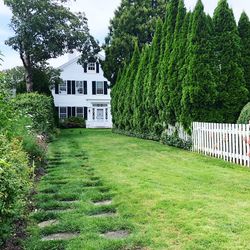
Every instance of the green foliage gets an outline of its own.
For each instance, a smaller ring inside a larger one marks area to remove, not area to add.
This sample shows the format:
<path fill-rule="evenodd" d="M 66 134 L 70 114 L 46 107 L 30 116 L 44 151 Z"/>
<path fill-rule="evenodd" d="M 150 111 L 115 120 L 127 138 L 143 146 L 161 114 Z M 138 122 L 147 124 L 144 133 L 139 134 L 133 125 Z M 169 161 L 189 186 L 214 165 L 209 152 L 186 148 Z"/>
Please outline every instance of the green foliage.
<path fill-rule="evenodd" d="M 23 216 L 24 210 L 26 205 L 27 199 L 28 194 L 31 187 L 31 182 L 30 175 L 32 171 L 28 164 L 28 158 L 27 154 L 23 152 L 22 142 L 18 139 L 14 139 L 10 140 L 6 137 L 0 134 L 0 225 L 1 223 L 0 232 L 0 247 L 4 241 L 10 236 L 12 228 L 12 223 L 17 219 Z"/>
<path fill-rule="evenodd" d="M 66 119 L 65 119 L 60 122 L 60 127 L 63 128 L 84 128 L 86 127 L 85 120 L 81 117 L 71 117 Z"/>
<path fill-rule="evenodd" d="M 216 57 L 215 64 L 217 68 L 215 80 L 217 84 L 218 97 L 216 103 L 216 111 L 214 115 L 218 121 L 223 122 L 232 123 L 236 121 L 242 108 L 247 102 L 248 94 L 248 90 L 246 89 L 244 76 L 243 72 L 243 68 L 241 64 L 241 56 L 240 39 L 237 28 L 232 9 L 230 9 L 226 0 L 220 0 L 213 17 L 214 29 L 214 53 Z"/>
<path fill-rule="evenodd" d="M 106 56 L 105 62 L 103 64 L 103 68 L 106 76 L 110 81 L 113 86 L 116 82 L 116 80 L 118 75 L 119 69 L 123 68 L 124 63 L 130 61 L 132 57 L 133 53 L 134 45 L 134 40 L 138 38 L 138 44 L 140 49 L 146 44 L 151 43 L 153 37 L 156 24 L 158 18 L 164 19 L 166 4 L 166 0 L 158 0 L 153 2 L 152 0 L 143 0 L 145 1 L 137 0 L 133 1 L 127 0 L 122 0 L 121 4 L 115 13 L 115 17 L 110 22 L 109 34 L 106 39 L 104 47 Z"/>
<path fill-rule="evenodd" d="M 191 150 L 192 146 L 192 140 L 190 140 L 186 141 L 180 138 L 179 138 L 177 133 L 175 133 L 172 135 L 168 135 L 168 133 L 167 132 L 163 132 L 160 139 L 162 143 L 168 145 L 168 146 L 172 146 L 183 149 L 187 150 Z"/>
<path fill-rule="evenodd" d="M 241 61 L 244 72 L 244 77 L 246 82 L 246 86 L 248 90 L 248 91 L 250 95 L 250 22 L 248 17 L 246 13 L 244 12 L 243 12 L 240 18 L 238 26 L 239 35 L 241 39 Z"/>
<path fill-rule="evenodd" d="M 166 108 L 169 102 L 170 94 L 168 90 L 168 84 L 167 77 L 169 64 L 169 60 L 171 53 L 173 49 L 174 34 L 178 12 L 179 1 L 175 0 L 169 0 L 167 6 L 166 17 L 165 22 L 163 28 L 163 34 L 161 44 L 161 56 L 158 67 L 157 81 L 156 92 L 156 106 L 158 111 L 158 115 L 156 117 L 157 122 L 163 123 L 168 123 L 167 119 L 168 119 L 167 109 Z"/>
<path fill-rule="evenodd" d="M 159 45 L 161 41 L 163 34 L 162 35 L 163 29 L 163 24 L 161 20 L 158 20 L 155 33 L 150 50 L 150 63 L 148 67 L 148 71 L 146 72 L 145 72 L 147 77 L 145 78 L 144 85 L 144 100 L 145 98 L 144 107 L 144 113 L 145 127 L 149 131 L 153 131 L 154 129 L 155 118 L 157 114 L 157 109 L 155 104 L 156 92 L 157 83 L 156 79 L 158 71 L 159 64 L 160 58 L 160 54 Z"/>
<path fill-rule="evenodd" d="M 250 120 L 250 102 L 246 104 L 243 108 L 237 121 L 238 124 L 249 124 Z"/>
<path fill-rule="evenodd" d="M 33 87 L 33 91 L 34 91 L 41 94 L 51 95 L 51 87 L 55 85 L 56 84 L 60 84 L 61 82 L 60 74 L 60 70 L 55 68 L 44 65 L 43 67 L 35 68 L 32 72 L 34 84 Z M 16 88 L 16 92 L 17 94 L 24 93 L 26 92 L 25 71 L 24 67 L 19 66 L 8 70 L 6 70 L 6 77 L 11 85 L 12 86 Z"/>
<path fill-rule="evenodd" d="M 36 93 L 27 93 L 23 94 L 19 94 L 13 101 L 14 107 L 20 110 L 25 114 L 31 117 L 32 119 L 32 129 L 34 129 L 38 134 L 42 134 L 46 136 L 50 136 L 54 131 L 55 130 L 54 111 L 53 102 L 52 98 L 47 96 Z"/>
<path fill-rule="evenodd" d="M 180 122 L 181 110 L 181 104 L 180 106 L 182 96 L 183 70 L 187 53 L 188 29 L 189 23 L 190 13 L 186 14 L 186 9 L 183 0 L 180 0 L 179 3 L 175 29 L 174 34 L 173 49 L 170 56 L 169 61 L 167 80 L 168 82 L 169 102 L 167 107 L 168 111 L 167 114 L 169 123 L 174 125 L 176 122 Z"/>
<path fill-rule="evenodd" d="M 150 48 L 151 47 L 147 46 L 142 51 L 140 60 L 137 73 L 135 79 L 133 92 L 133 96 L 132 103 L 134 112 L 133 115 L 133 123 L 132 121 L 133 130 L 137 133 L 142 133 L 146 130 L 145 126 L 144 105 L 144 100 L 145 102 L 144 95 L 144 86 L 145 78 L 146 78 L 149 66 L 147 62 L 149 61 L 150 55 Z"/>
<path fill-rule="evenodd" d="M 123 87 L 124 102 L 122 115 L 123 125 L 127 131 L 132 129 L 132 119 L 134 111 L 134 106 L 130 104 L 132 104 L 132 100 L 133 96 L 132 95 L 134 87 L 134 83 L 139 64 L 140 56 L 138 45 L 136 40 L 134 47 L 134 51 L 132 59 L 130 65 L 128 66 L 128 70 L 126 76 L 123 80 L 122 82 L 124 86 Z"/>
<path fill-rule="evenodd" d="M 33 91 L 33 70 L 38 67 L 45 64 L 48 59 L 60 56 L 75 49 L 82 52 L 82 61 L 86 61 L 89 56 L 94 55 L 99 51 L 99 47 L 89 32 L 87 25 L 87 20 L 84 13 L 72 13 L 69 8 L 65 7 L 61 1 L 57 0 L 39 0 L 35 1 L 25 0 L 21 1 L 17 0 L 5 0 L 4 2 L 11 10 L 13 15 L 10 25 L 14 32 L 14 36 L 8 39 L 6 43 L 19 53 L 23 63 L 26 73 L 27 92 Z M 67 0 L 62 1 L 67 3 Z"/>
<path fill-rule="evenodd" d="M 209 23 L 202 4 L 201 1 L 198 1 L 193 14 L 190 37 L 189 37 L 186 62 L 187 66 L 187 72 L 183 82 L 182 105 L 182 109 L 181 122 L 187 130 L 190 126 L 192 121 L 208 122 L 214 120 L 214 104 L 216 100 L 216 83 L 214 77 L 213 57 L 211 41 L 212 30 L 210 28 Z"/>

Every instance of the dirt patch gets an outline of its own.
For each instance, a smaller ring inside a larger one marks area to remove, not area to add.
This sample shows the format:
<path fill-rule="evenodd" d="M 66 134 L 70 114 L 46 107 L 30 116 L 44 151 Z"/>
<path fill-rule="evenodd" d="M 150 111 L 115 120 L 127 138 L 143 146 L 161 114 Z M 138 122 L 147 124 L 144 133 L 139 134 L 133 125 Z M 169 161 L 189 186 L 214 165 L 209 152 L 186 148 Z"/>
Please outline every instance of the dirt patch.
<path fill-rule="evenodd" d="M 94 202 L 94 205 L 98 206 L 107 205 L 111 205 L 112 204 L 112 200 L 101 200 L 103 201 L 98 201 Z"/>
<path fill-rule="evenodd" d="M 43 236 L 42 241 L 46 241 L 61 240 L 68 240 L 78 237 L 79 234 L 77 233 L 55 233 L 57 234 L 52 234 L 44 237 Z"/>
<path fill-rule="evenodd" d="M 40 228 L 44 228 L 50 226 L 56 225 L 60 222 L 56 220 L 47 220 L 49 221 L 44 221 L 38 224 L 39 229 Z"/>
<path fill-rule="evenodd" d="M 128 237 L 130 235 L 129 231 L 125 230 L 119 230 L 115 231 L 110 231 L 102 234 L 100 235 L 108 239 L 122 239 Z"/>

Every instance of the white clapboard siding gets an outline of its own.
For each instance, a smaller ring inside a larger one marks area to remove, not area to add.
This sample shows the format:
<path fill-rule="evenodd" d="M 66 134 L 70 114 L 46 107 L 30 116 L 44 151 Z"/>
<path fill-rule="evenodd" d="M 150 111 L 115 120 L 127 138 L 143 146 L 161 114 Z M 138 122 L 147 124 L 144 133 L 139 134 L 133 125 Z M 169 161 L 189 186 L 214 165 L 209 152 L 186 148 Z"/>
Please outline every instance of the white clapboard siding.
<path fill-rule="evenodd" d="M 192 139 L 193 143 L 193 151 L 201 153 L 215 157 L 223 159 L 230 162 L 239 164 L 250 167 L 250 125 L 242 124 L 230 124 L 208 123 L 194 122 L 193 125 Z"/>

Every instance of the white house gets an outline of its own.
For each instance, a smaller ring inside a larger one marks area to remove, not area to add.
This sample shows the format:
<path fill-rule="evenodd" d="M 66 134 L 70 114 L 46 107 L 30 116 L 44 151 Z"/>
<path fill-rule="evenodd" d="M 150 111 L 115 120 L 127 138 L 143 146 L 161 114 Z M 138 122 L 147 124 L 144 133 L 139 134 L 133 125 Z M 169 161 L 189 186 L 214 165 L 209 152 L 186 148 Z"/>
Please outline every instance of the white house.
<path fill-rule="evenodd" d="M 86 63 L 84 67 L 77 63 L 79 56 L 77 56 L 71 59 L 66 63 L 59 67 L 61 70 L 61 78 L 63 79 L 63 83 L 55 87 L 52 91 L 56 108 L 60 119 L 68 118 L 72 116 L 83 117 L 86 121 L 86 128 L 112 128 L 111 106 L 110 101 L 111 103 L 109 84 L 107 80 L 104 76 L 99 61 L 105 59 L 100 55 L 98 55 L 98 61 L 94 63 Z"/>

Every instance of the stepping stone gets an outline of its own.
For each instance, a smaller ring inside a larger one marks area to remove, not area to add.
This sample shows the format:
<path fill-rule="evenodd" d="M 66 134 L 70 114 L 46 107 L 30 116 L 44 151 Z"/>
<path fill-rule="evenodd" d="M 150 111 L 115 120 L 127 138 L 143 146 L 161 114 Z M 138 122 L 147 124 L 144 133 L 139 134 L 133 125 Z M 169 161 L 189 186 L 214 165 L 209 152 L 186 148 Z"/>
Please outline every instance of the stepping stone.
<path fill-rule="evenodd" d="M 53 213 L 60 213 L 67 212 L 71 212 L 75 209 L 59 209 L 55 210 L 46 210 L 46 212 Z"/>
<path fill-rule="evenodd" d="M 112 217 L 116 216 L 116 213 L 109 212 L 107 213 L 103 213 L 91 215 L 90 217 L 96 218 L 107 217 Z"/>
<path fill-rule="evenodd" d="M 61 240 L 68 240 L 78 237 L 79 234 L 77 233 L 55 233 L 57 234 L 52 234 L 44 237 L 43 236 L 42 241 L 46 241 Z"/>
<path fill-rule="evenodd" d="M 98 206 L 105 205 L 111 205 L 112 204 L 112 200 L 104 200 L 100 201 L 94 202 L 94 205 Z"/>
<path fill-rule="evenodd" d="M 49 221 L 44 221 L 38 224 L 39 229 L 40 228 L 44 228 L 50 226 L 56 225 L 60 222 L 56 220 L 47 220 Z"/>
<path fill-rule="evenodd" d="M 60 200 L 60 202 L 68 204 L 74 204 L 79 202 L 79 200 Z"/>
<path fill-rule="evenodd" d="M 127 237 L 131 234 L 126 230 L 119 230 L 115 231 L 110 231 L 102 234 L 100 235 L 108 239 L 122 239 Z"/>

